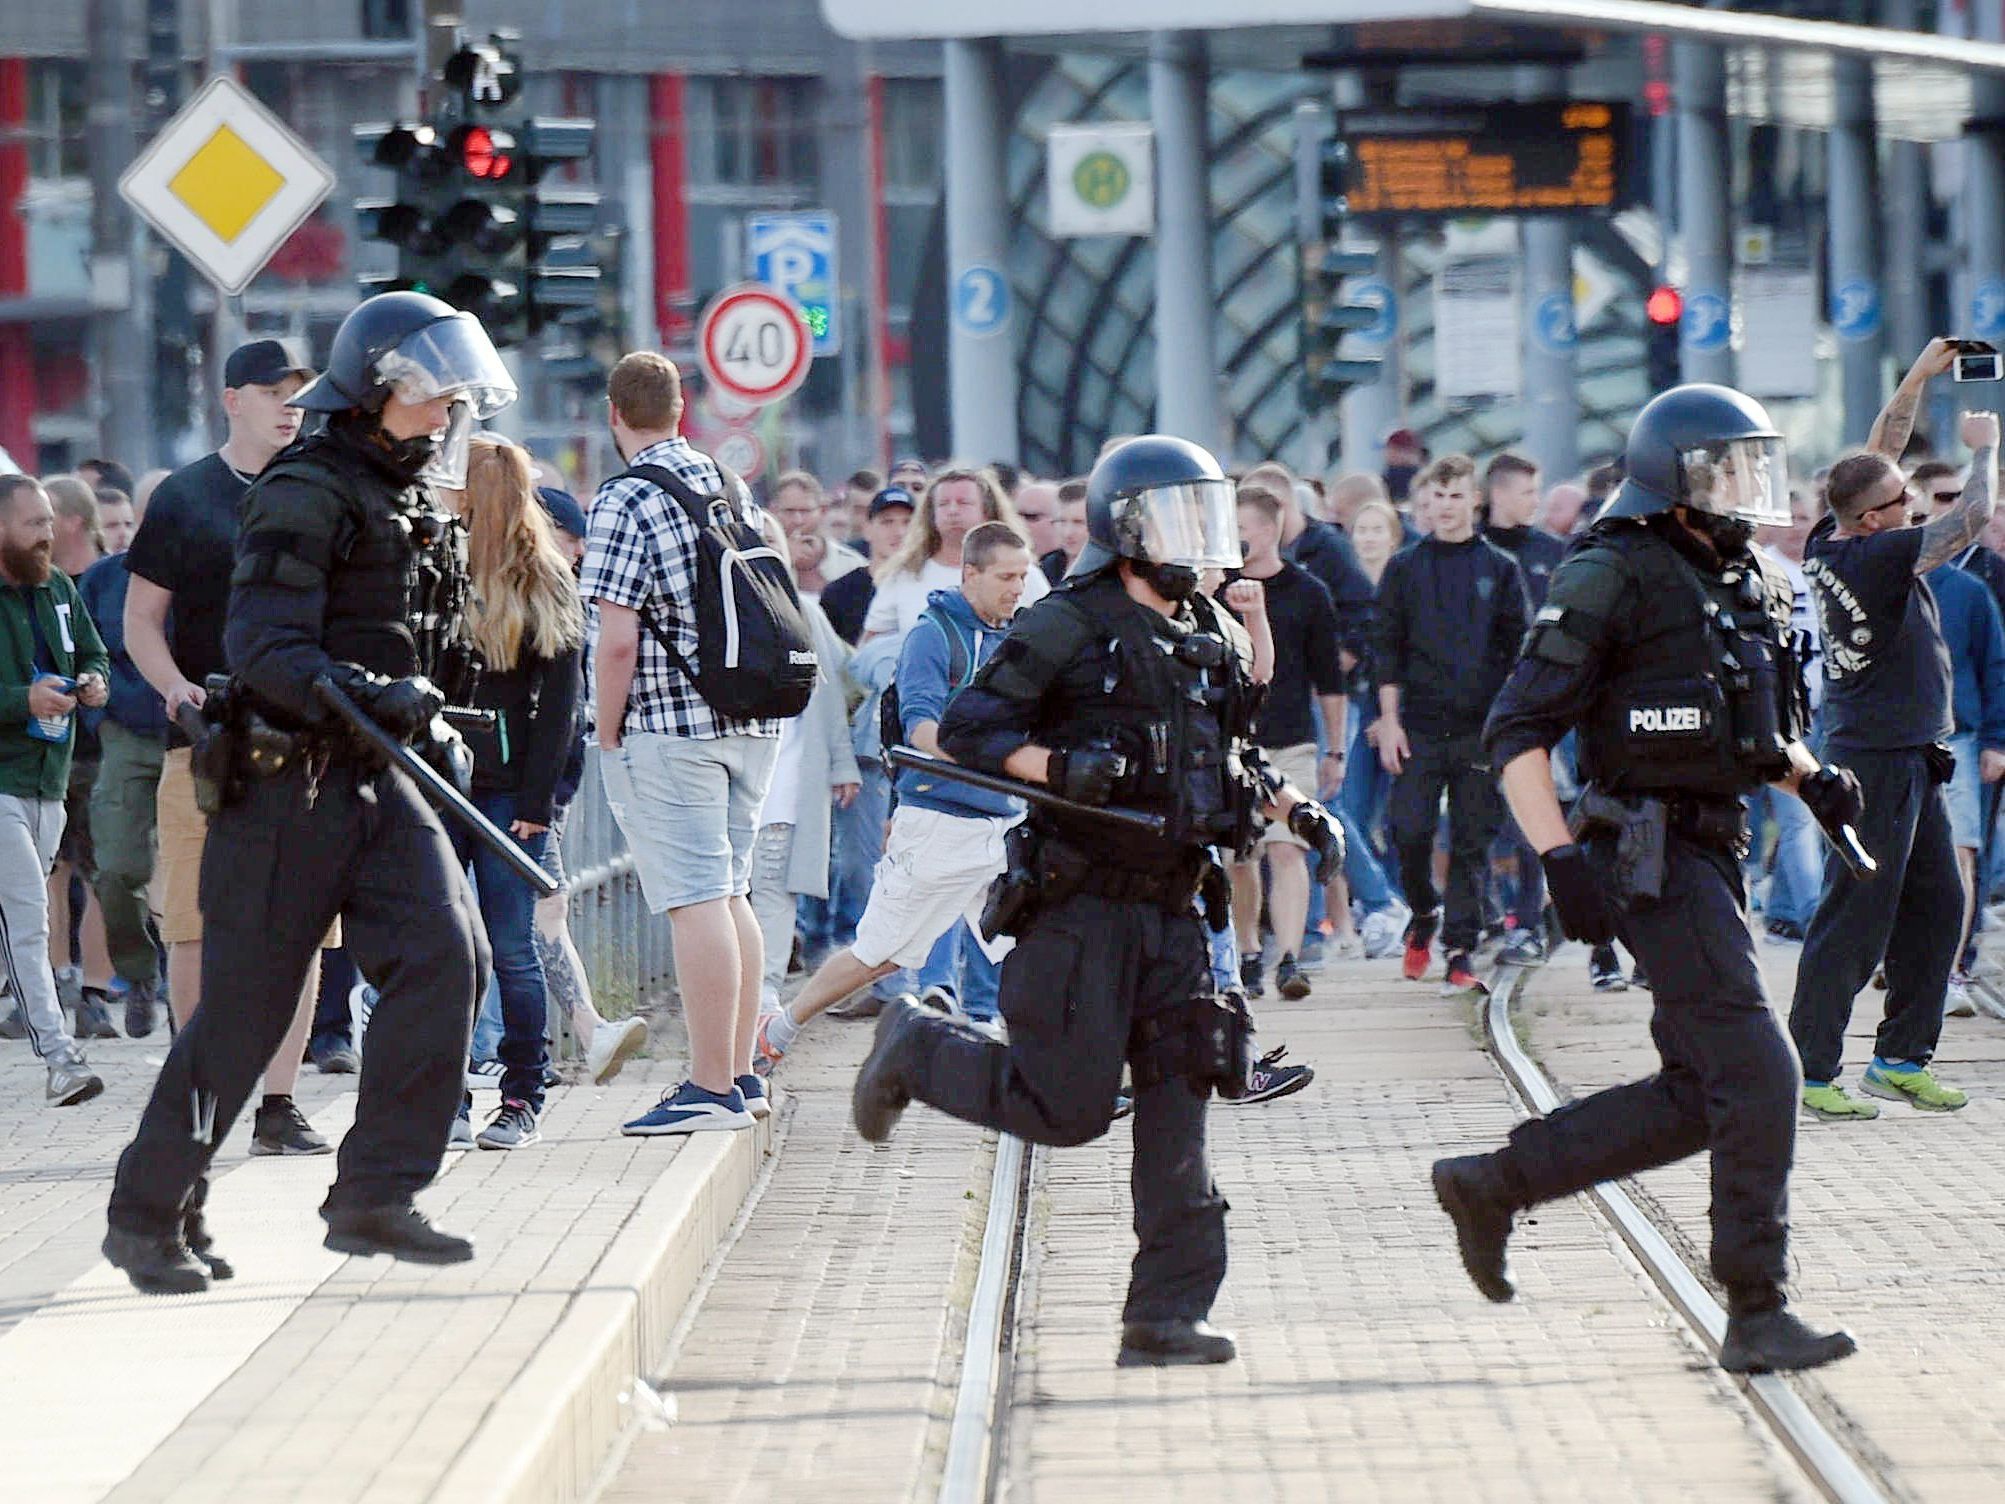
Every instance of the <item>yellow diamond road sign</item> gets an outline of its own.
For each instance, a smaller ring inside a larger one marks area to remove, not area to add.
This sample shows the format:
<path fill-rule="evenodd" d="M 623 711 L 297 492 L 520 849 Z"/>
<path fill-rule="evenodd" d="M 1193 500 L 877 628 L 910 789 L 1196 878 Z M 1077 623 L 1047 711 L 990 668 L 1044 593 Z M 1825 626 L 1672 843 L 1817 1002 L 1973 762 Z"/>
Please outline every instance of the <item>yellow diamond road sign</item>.
<path fill-rule="evenodd" d="M 126 202 L 226 294 L 240 293 L 333 188 L 334 174 L 273 114 L 229 75 L 215 76 L 142 152 L 120 181 L 119 190 Z"/>

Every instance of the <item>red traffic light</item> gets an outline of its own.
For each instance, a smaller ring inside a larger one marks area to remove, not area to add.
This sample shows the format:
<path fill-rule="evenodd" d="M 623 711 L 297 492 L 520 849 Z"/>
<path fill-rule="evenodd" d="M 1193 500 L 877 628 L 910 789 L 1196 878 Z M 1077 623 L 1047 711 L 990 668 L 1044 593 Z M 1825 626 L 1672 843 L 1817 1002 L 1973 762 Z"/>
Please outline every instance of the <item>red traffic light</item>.
<path fill-rule="evenodd" d="M 462 127 L 454 133 L 453 142 L 454 153 L 469 176 L 481 181 L 498 182 L 509 178 L 516 169 L 515 142 L 513 136 L 507 132 L 476 125 Z"/>
<path fill-rule="evenodd" d="M 1647 319 L 1651 324 L 1661 327 L 1676 325 L 1681 319 L 1684 303 L 1680 290 L 1668 285 L 1660 285 L 1652 290 L 1648 297 L 1645 310 Z"/>

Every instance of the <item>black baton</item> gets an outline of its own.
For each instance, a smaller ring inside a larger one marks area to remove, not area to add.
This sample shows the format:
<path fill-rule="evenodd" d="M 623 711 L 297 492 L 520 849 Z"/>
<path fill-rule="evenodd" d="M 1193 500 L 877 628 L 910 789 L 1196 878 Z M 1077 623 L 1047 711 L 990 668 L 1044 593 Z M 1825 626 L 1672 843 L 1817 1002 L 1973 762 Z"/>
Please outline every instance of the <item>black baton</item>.
<path fill-rule="evenodd" d="M 1853 825 L 1845 823 L 1825 832 L 1833 848 L 1856 880 L 1864 880 L 1876 875 L 1879 869 L 1876 859 L 1867 851 Z"/>
<path fill-rule="evenodd" d="M 411 778 L 441 811 L 459 821 L 475 839 L 499 856 L 542 897 L 556 896 L 563 886 L 530 857 L 512 837 L 493 824 L 446 779 L 416 753 L 377 724 L 325 675 L 314 679 L 314 694 L 363 740 Z"/>
<path fill-rule="evenodd" d="M 1090 806 L 1067 798 L 1046 787 L 1002 775 L 992 774 L 920 752 L 909 746 L 900 745 L 888 749 L 885 759 L 890 765 L 997 793 L 1021 798 L 1029 802 L 1084 818 L 1095 819 L 1161 836 L 1169 829 L 1167 816 L 1113 807 Z"/>

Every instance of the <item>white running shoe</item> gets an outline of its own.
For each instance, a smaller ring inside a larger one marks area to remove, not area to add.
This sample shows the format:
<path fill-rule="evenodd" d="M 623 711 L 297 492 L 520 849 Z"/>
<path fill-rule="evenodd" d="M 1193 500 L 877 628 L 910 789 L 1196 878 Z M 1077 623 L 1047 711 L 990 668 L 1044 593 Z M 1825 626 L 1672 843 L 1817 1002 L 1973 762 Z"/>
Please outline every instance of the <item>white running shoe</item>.
<path fill-rule="evenodd" d="M 625 1063 L 645 1045 L 649 1037 L 649 1026 L 643 1018 L 631 1017 L 619 1021 L 603 1020 L 597 1029 L 586 1057 L 588 1070 L 595 1085 L 605 1085 L 619 1074 Z"/>

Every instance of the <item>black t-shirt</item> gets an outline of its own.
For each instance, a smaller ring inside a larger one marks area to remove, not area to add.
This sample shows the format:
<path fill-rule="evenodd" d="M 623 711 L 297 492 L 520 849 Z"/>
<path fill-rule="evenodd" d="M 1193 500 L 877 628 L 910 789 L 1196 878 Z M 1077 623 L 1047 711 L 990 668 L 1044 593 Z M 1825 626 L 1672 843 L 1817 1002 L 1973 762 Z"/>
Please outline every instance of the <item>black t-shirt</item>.
<path fill-rule="evenodd" d="M 127 555 L 128 571 L 173 594 L 165 632 L 177 666 L 189 681 L 200 686 L 207 675 L 228 672 L 223 643 L 241 504 L 250 485 L 214 452 L 164 478 L 156 488 Z M 186 745 L 178 730 L 169 728 L 169 745 Z"/>
<path fill-rule="evenodd" d="M 1829 516 L 1814 528 L 1806 544 L 1804 570 L 1820 624 L 1826 685 L 1820 712 L 1823 733 L 1834 749 L 1887 750 L 1922 746 L 1951 736 L 1952 663 L 1941 631 L 1938 607 L 1928 584 L 1914 573 L 1924 536 L 1921 528 L 1899 529 L 1861 537 L 1839 537 Z"/>
<path fill-rule="evenodd" d="M 1316 741 L 1313 696 L 1343 694 L 1344 677 L 1338 653 L 1339 625 L 1329 590 L 1303 566 L 1285 561 L 1279 573 L 1259 580 L 1265 590 L 1268 620 L 1274 641 L 1275 671 L 1255 732 L 1258 744 L 1272 751 Z M 1343 727 L 1332 730 L 1341 739 Z"/>

